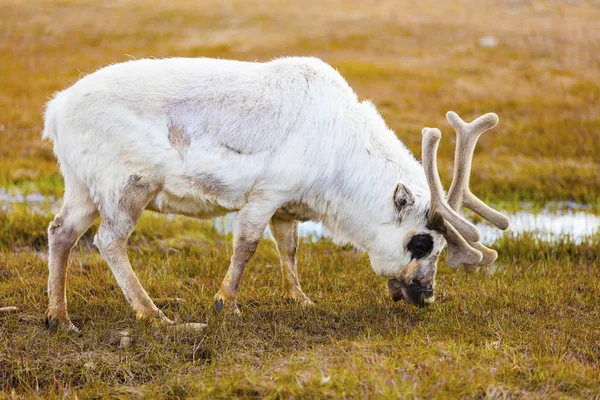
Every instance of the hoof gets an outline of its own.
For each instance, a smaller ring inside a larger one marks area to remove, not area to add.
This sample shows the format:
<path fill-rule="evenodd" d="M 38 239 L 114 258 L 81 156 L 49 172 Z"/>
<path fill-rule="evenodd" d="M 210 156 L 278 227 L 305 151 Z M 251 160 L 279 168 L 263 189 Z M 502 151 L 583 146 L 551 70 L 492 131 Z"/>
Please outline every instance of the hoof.
<path fill-rule="evenodd" d="M 71 334 L 79 334 L 80 330 L 69 320 L 61 320 L 55 317 L 47 316 L 45 320 L 45 324 L 48 329 L 52 331 L 59 331 Z"/>
<path fill-rule="evenodd" d="M 236 302 L 231 300 L 227 301 L 225 301 L 222 299 L 217 299 L 215 302 L 215 308 L 218 313 L 223 312 L 226 314 L 238 315 L 242 315 L 241 314 L 237 306 Z"/>
<path fill-rule="evenodd" d="M 175 323 L 171 320 L 165 316 L 163 312 L 159 310 L 158 313 L 157 323 L 160 324 L 164 324 L 170 326 L 174 325 Z"/>
<path fill-rule="evenodd" d="M 221 299 L 219 299 L 215 301 L 215 308 L 217 312 L 221 312 L 223 307 L 223 300 Z"/>
<path fill-rule="evenodd" d="M 293 302 L 299 305 L 303 308 L 306 308 L 314 306 L 314 303 L 302 292 L 298 293 L 294 292 L 292 293 L 288 293 L 285 297 L 288 301 Z"/>
<path fill-rule="evenodd" d="M 309 298 L 305 297 L 304 299 L 298 300 L 297 301 L 300 306 L 304 308 L 309 308 L 314 306 L 314 304 Z"/>
<path fill-rule="evenodd" d="M 161 327 L 167 325 L 167 326 L 175 324 L 174 322 L 165 316 L 163 312 L 157 309 L 155 310 L 140 310 L 136 312 L 136 319 L 139 321 L 144 321 L 149 324 L 156 327 Z"/>

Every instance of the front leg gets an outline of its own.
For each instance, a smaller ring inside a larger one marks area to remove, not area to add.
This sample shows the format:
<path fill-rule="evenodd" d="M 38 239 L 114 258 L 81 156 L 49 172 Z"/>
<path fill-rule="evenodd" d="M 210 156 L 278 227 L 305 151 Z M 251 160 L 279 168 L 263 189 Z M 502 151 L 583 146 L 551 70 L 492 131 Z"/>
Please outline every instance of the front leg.
<path fill-rule="evenodd" d="M 239 285 L 246 265 L 254 253 L 270 219 L 278 207 L 270 203 L 261 199 L 252 199 L 239 211 L 236 217 L 234 228 L 233 249 L 233 253 L 228 271 L 215 298 L 215 306 L 218 312 L 224 308 L 229 312 L 239 314 L 239 310 L 236 303 Z"/>

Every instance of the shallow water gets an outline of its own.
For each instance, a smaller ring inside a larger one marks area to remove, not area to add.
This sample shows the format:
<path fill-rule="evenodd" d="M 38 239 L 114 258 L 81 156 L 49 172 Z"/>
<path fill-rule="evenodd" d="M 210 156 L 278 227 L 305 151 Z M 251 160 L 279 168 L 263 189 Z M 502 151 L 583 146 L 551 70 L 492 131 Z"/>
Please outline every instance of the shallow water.
<path fill-rule="evenodd" d="M 530 211 L 521 211 L 506 214 L 511 220 L 511 227 L 506 231 L 501 231 L 485 222 L 477 222 L 476 226 L 481 231 L 481 243 L 492 243 L 506 235 L 517 236 L 525 234 L 530 234 L 542 241 L 552 241 L 567 238 L 579 244 L 600 231 L 600 216 L 589 212 L 568 210 L 560 213 L 548 211 L 543 211 L 534 213 Z M 329 236 L 321 223 L 309 222 L 304 222 L 299 225 L 299 236 L 304 237 L 309 237 L 316 239 Z M 215 220 L 215 225 L 222 234 L 232 232 L 235 215 L 231 214 Z M 271 234 L 267 231 L 267 237 Z"/>
<path fill-rule="evenodd" d="M 5 209 L 7 205 L 14 204 L 25 203 L 31 206 L 31 208 L 37 211 L 41 210 L 42 206 L 46 204 L 53 205 L 52 209 L 57 209 L 58 205 L 55 196 L 45 196 L 39 193 L 33 193 L 25 195 L 21 193 L 11 193 L 5 190 L 0 189 L 0 208 Z"/>
<path fill-rule="evenodd" d="M 492 243 L 505 235 L 518 236 L 524 234 L 530 234 L 542 241 L 553 241 L 566 238 L 579 244 L 600 231 L 600 215 L 593 214 L 591 205 L 568 202 L 556 202 L 547 204 L 541 211 L 530 211 L 531 206 L 526 203 L 522 204 L 522 210 L 507 214 L 511 220 L 511 226 L 507 231 L 503 232 L 484 222 L 476 222 L 481 233 L 482 243 Z M 29 209 L 36 212 L 49 212 L 56 213 L 59 208 L 59 204 L 53 196 L 46 197 L 38 193 L 33 193 L 26 195 L 18 193 L 14 194 L 0 189 L 0 209 L 6 210 L 14 204 L 23 204 Z M 328 235 L 321 223 L 309 222 L 304 222 L 299 225 L 299 235 L 317 240 Z M 235 213 L 222 217 L 216 218 L 214 222 L 218 231 L 222 233 L 230 233 L 233 229 L 233 223 L 235 219 Z M 267 228 L 266 236 L 271 237 Z"/>
<path fill-rule="evenodd" d="M 328 236 L 326 231 L 322 224 L 317 222 L 307 221 L 309 222 L 303 222 L 299 224 L 299 236 L 307 238 L 309 237 L 315 240 Z M 224 233 L 226 234 L 232 232 L 235 218 L 235 212 L 222 217 L 215 218 L 215 226 L 220 233 Z M 268 227 L 267 227 L 265 235 L 270 238 L 272 237 Z"/>
<path fill-rule="evenodd" d="M 566 237 L 577 243 L 581 243 L 591 236 L 600 231 L 600 216 L 583 211 L 574 211 L 570 210 L 559 214 L 555 212 L 545 211 L 534 213 L 527 211 L 519 211 L 508 215 L 511 220 L 510 228 L 507 231 L 503 232 L 488 224 L 483 222 L 476 224 L 480 231 L 482 236 L 481 243 L 492 243 L 496 240 L 506 235 L 518 236 L 526 233 L 530 234 L 542 241 L 552 241 Z"/>

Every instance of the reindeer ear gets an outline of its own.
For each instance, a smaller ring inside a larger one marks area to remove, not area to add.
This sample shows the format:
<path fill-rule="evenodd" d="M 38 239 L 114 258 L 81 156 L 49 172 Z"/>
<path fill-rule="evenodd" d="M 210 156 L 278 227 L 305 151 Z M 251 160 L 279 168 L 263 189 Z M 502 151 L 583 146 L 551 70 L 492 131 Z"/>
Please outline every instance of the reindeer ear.
<path fill-rule="evenodd" d="M 413 194 L 408 187 L 401 183 L 395 188 L 393 199 L 396 211 L 400 219 L 404 215 L 411 206 L 415 204 L 415 199 Z"/>

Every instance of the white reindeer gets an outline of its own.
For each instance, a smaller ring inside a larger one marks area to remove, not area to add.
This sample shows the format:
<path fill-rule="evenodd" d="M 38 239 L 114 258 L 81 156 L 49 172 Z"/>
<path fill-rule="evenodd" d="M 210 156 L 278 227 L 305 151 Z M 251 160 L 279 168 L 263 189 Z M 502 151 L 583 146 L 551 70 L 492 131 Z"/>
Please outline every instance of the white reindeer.
<path fill-rule="evenodd" d="M 421 306 L 433 302 L 438 256 L 447 241 L 449 245 L 448 265 L 456 268 L 463 264 L 470 270 L 495 261 L 496 253 L 480 244 L 478 229 L 456 213 L 463 203 L 502 229 L 508 228 L 508 219 L 482 203 L 467 190 L 471 160 L 477 136 L 497 123 L 496 114 L 486 115 L 467 125 L 454 112 L 447 117 L 458 134 L 455 175 L 446 204 L 435 166 L 435 156 L 440 134 L 436 129 L 423 129 L 423 167 L 387 126 L 371 102 L 360 101 L 344 79 L 331 66 L 315 58 L 283 58 L 262 64 L 203 58 L 142 59 L 112 65 L 87 76 L 54 97 L 47 105 L 43 137 L 52 140 L 65 183 L 64 205 L 49 227 L 48 325 L 67 330 L 77 330 L 68 317 L 66 301 L 66 273 L 70 249 L 100 214 L 102 220 L 94 241 L 138 317 L 169 325 L 173 324 L 154 304 L 134 274 L 127 256 L 126 243 L 144 209 L 207 219 L 237 210 L 234 232 L 234 248 L 229 269 L 215 298 L 217 308 L 237 312 L 236 298 L 242 274 L 268 224 L 280 254 L 286 295 L 304 306 L 312 304 L 301 288 L 296 269 L 296 257 L 298 221 L 321 221 L 337 242 L 348 242 L 368 253 L 375 273 L 387 277 L 392 296 Z"/>

